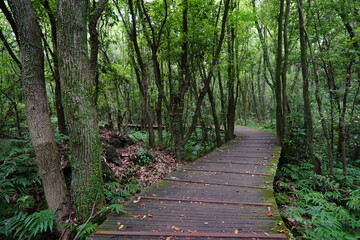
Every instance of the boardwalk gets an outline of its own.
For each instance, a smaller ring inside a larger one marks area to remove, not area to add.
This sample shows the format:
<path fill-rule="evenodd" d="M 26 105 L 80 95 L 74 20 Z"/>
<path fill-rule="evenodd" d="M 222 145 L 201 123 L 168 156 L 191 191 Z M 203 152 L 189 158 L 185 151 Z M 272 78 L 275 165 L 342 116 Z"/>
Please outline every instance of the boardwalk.
<path fill-rule="evenodd" d="M 276 144 L 276 138 L 273 134 L 242 127 L 236 129 L 237 137 L 227 144 L 198 160 L 194 163 L 186 166 L 174 172 L 168 177 L 140 193 L 138 200 L 132 201 L 125 206 L 126 214 L 119 215 L 113 214 L 100 226 L 98 231 L 88 239 L 216 239 L 288 239 L 284 232 L 285 227 L 279 215 L 272 191 L 272 187 L 279 151 Z"/>

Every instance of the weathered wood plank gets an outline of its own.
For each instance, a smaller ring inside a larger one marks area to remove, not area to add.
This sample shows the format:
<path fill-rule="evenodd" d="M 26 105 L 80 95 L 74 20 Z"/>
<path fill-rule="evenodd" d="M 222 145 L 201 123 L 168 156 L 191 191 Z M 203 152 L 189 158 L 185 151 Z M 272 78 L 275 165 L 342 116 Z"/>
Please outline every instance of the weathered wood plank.
<path fill-rule="evenodd" d="M 236 129 L 237 137 L 225 145 L 191 164 L 172 173 L 168 177 L 145 190 L 134 200 L 125 205 L 126 214 L 111 214 L 108 218 L 89 239 L 209 239 L 287 239 L 286 228 L 280 217 L 273 195 L 272 186 L 278 158 L 279 150 L 276 143 L 276 135 L 248 128 L 240 127 Z M 273 215 L 267 214 L 270 209 Z"/>

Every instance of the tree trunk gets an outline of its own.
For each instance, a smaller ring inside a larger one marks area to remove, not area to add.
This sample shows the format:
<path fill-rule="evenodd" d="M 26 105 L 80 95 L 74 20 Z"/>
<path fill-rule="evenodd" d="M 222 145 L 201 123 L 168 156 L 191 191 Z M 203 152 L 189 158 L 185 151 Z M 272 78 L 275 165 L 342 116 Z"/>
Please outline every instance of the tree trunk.
<path fill-rule="evenodd" d="M 281 82 L 282 66 L 282 62 L 283 56 L 282 58 L 283 38 L 283 26 L 284 4 L 284 0 L 280 0 L 280 9 L 278 17 L 278 32 L 277 37 L 278 35 L 277 44 L 276 65 L 275 81 L 275 85 L 276 107 L 276 122 L 277 136 L 280 143 L 283 137 L 283 130 L 282 121 L 283 117 L 282 110 L 282 87 Z"/>
<path fill-rule="evenodd" d="M 305 25 L 302 7 L 302 0 L 298 0 L 299 27 L 300 39 L 301 61 L 302 72 L 303 84 L 303 88 L 304 110 L 304 125 L 306 132 L 307 147 L 307 151 L 311 160 L 313 161 L 314 165 L 314 173 L 321 174 L 321 164 L 314 154 L 313 143 L 313 129 L 312 114 L 309 93 L 309 79 L 307 61 L 307 50 Z"/>
<path fill-rule="evenodd" d="M 60 159 L 57 147 L 55 142 L 53 129 L 52 129 L 49 115 L 46 94 L 44 70 L 44 57 L 43 48 L 41 40 L 41 31 L 36 19 L 30 0 L 9 0 L 8 2 L 12 10 L 17 26 L 19 36 L 20 52 L 22 67 L 22 72 L 23 90 L 32 145 L 35 151 L 40 174 L 44 188 L 45 196 L 49 208 L 52 212 L 56 213 L 60 220 L 64 217 L 69 214 L 70 207 L 70 203 L 63 173 L 60 163 Z M 59 221 L 57 225 L 57 230 L 62 231 Z"/>
<path fill-rule="evenodd" d="M 268 69 L 270 76 L 271 80 L 271 84 L 269 81 L 268 83 L 272 90 L 274 86 L 273 85 L 275 81 L 273 69 L 270 62 L 270 56 L 269 58 L 268 48 L 261 28 L 259 23 L 257 19 L 255 17 L 255 25 L 257 29 L 261 45 L 262 45 L 264 58 L 266 67 Z M 252 0 L 253 10 L 253 11 L 256 16 L 256 11 L 255 0 Z"/>
<path fill-rule="evenodd" d="M 74 197 L 74 202 L 77 219 L 83 222 L 90 217 L 93 209 L 103 201 L 103 191 L 102 168 L 100 153 L 100 145 L 98 125 L 94 103 L 94 83 L 89 61 L 87 36 L 88 0 L 62 0 L 58 2 L 58 25 L 57 30 L 59 67 L 64 106 L 66 119 L 67 120 L 70 139 L 70 161 L 72 168 L 72 186 Z"/>
<path fill-rule="evenodd" d="M 53 77 L 55 81 L 55 107 L 57 116 L 59 132 L 62 134 L 67 135 L 68 133 L 66 125 L 64 110 L 62 103 L 62 99 L 61 86 L 60 80 L 59 67 L 57 53 L 57 42 L 56 31 L 57 33 L 56 24 L 56 18 L 54 13 L 51 8 L 49 3 L 48 0 L 42 0 L 41 2 L 47 12 L 47 14 L 49 18 L 51 30 L 51 37 L 53 48 L 52 52 L 51 53 L 53 61 Z"/>
<path fill-rule="evenodd" d="M 89 25 L 88 25 L 90 36 L 90 69 L 91 69 L 94 80 L 95 87 L 94 98 L 94 102 L 95 106 L 97 106 L 99 94 L 99 80 L 98 59 L 99 47 L 100 43 L 99 38 L 98 40 L 99 34 L 97 28 L 97 24 L 101 16 L 107 5 L 108 1 L 109 0 L 101 0 L 99 1 L 94 1 L 93 3 L 93 7 L 92 12 L 89 18 Z"/>
<path fill-rule="evenodd" d="M 216 142 L 218 148 L 219 146 L 220 148 L 222 140 L 221 142 L 220 126 L 218 118 L 216 111 L 216 107 L 213 95 L 211 88 L 209 88 L 208 91 L 208 95 L 211 106 L 212 113 L 215 130 Z"/>
<path fill-rule="evenodd" d="M 282 108 L 282 128 L 283 134 L 281 142 L 282 150 L 285 156 L 286 155 L 287 155 L 289 150 L 288 141 L 289 137 L 288 124 L 287 118 L 288 114 L 287 89 L 287 75 L 288 67 L 289 51 L 288 30 L 289 19 L 290 7 L 290 0 L 286 0 L 285 15 L 284 28 L 283 32 L 284 52 L 283 64 L 282 71 L 281 82 Z"/>
<path fill-rule="evenodd" d="M 227 84 L 228 90 L 228 96 L 227 113 L 226 118 L 227 116 L 227 130 L 225 133 L 225 141 L 229 141 L 230 140 L 234 137 L 235 117 L 235 109 L 236 105 L 235 98 L 235 91 L 234 87 L 235 83 L 235 64 L 234 59 L 235 29 L 233 25 L 233 23 L 228 26 L 228 64 L 227 68 L 228 74 L 228 80 Z M 232 6 L 229 8 L 234 9 L 234 5 L 235 4 L 231 3 Z"/>

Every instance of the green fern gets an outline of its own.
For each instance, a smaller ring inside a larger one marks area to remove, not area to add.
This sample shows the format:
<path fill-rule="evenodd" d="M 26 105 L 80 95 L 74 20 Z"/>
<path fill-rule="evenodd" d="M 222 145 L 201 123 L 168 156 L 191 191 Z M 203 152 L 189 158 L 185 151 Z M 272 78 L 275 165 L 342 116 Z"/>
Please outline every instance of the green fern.
<path fill-rule="evenodd" d="M 31 238 L 35 236 L 40 233 L 44 233 L 48 231 L 52 231 L 54 227 L 56 219 L 57 219 L 55 214 L 53 213 L 48 209 L 46 209 L 32 214 L 25 219 L 24 224 L 25 229 L 27 230 L 29 234 L 29 238 Z"/>
<path fill-rule="evenodd" d="M 85 224 L 85 223 L 78 226 L 76 228 L 77 231 L 82 231 L 77 235 L 77 239 L 85 239 L 91 235 L 97 229 L 98 225 L 90 222 L 90 223 Z"/>
<path fill-rule="evenodd" d="M 3 233 L 7 236 L 17 237 L 15 239 L 31 239 L 37 236 L 42 233 L 48 232 L 53 230 L 55 223 L 56 217 L 54 213 L 47 209 L 28 215 L 24 212 L 17 212 L 13 217 L 9 218 L 4 221 L 4 227 L 8 230 Z"/>

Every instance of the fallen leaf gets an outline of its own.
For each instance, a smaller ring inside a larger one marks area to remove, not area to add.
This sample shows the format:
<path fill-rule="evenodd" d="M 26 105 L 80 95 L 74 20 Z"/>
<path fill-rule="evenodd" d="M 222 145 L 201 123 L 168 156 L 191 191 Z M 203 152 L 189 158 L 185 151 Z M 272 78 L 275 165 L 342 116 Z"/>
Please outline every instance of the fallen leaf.
<path fill-rule="evenodd" d="M 157 195 L 156 194 L 152 194 L 153 197 L 157 197 Z"/>
<path fill-rule="evenodd" d="M 165 238 L 167 239 L 165 240 L 170 240 L 174 237 L 170 236 Z"/>
<path fill-rule="evenodd" d="M 181 214 L 178 216 L 183 217 L 187 216 L 185 215 L 187 214 Z"/>
<path fill-rule="evenodd" d="M 194 230 L 188 230 L 189 233 L 197 233 L 197 230 L 193 231 Z"/>
<path fill-rule="evenodd" d="M 152 230 L 150 231 L 152 232 L 157 232 L 159 231 L 154 229 Z"/>
<path fill-rule="evenodd" d="M 239 233 L 238 229 L 235 229 L 234 232 L 234 234 L 238 234 Z"/>
<path fill-rule="evenodd" d="M 225 223 L 222 219 L 221 223 L 224 224 Z"/>
<path fill-rule="evenodd" d="M 174 226 L 170 227 L 175 231 L 180 231 L 182 229 Z"/>
<path fill-rule="evenodd" d="M 121 229 L 125 226 L 123 225 L 121 225 L 117 228 L 120 229 Z"/>
<path fill-rule="evenodd" d="M 136 215 L 134 216 L 132 217 L 134 218 L 140 218 L 140 215 Z"/>
<path fill-rule="evenodd" d="M 117 225 L 121 225 L 121 222 L 117 222 Z"/>
<path fill-rule="evenodd" d="M 281 233 L 285 233 L 285 230 L 278 230 L 277 232 Z"/>
<path fill-rule="evenodd" d="M 271 211 L 267 211 L 267 216 L 270 216 L 268 217 L 273 216 L 273 213 Z"/>

